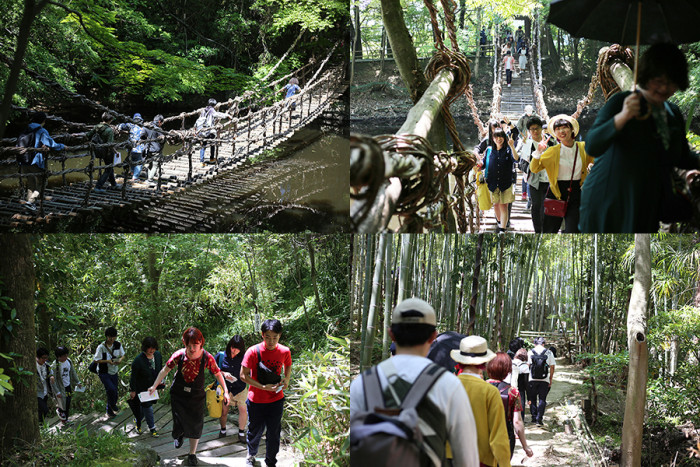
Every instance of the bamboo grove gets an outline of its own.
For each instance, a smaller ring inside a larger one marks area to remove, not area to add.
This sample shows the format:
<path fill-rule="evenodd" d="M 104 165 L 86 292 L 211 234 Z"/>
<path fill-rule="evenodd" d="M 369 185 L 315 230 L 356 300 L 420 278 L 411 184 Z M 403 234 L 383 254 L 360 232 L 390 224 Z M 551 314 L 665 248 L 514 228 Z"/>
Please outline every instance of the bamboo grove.
<path fill-rule="evenodd" d="M 466 334 L 477 334 L 486 337 L 494 348 L 505 349 L 511 339 L 526 330 L 542 332 L 552 331 L 562 333 L 567 344 L 563 354 L 569 357 L 586 353 L 613 354 L 626 351 L 627 341 L 625 325 L 634 269 L 634 237 L 621 235 L 533 236 L 445 235 L 444 234 L 356 236 L 353 244 L 352 295 L 351 302 L 353 334 L 360 350 L 353 353 L 362 369 L 387 357 L 390 342 L 386 330 L 387 317 L 397 303 L 412 296 L 423 298 L 433 305 L 438 315 L 438 332 L 453 330 Z M 700 249 L 692 236 L 652 236 L 651 242 L 653 273 L 649 315 L 650 319 L 695 303 L 698 290 L 698 256 Z M 660 344 L 654 356 L 661 369 L 671 368 L 678 359 L 678 346 Z"/>

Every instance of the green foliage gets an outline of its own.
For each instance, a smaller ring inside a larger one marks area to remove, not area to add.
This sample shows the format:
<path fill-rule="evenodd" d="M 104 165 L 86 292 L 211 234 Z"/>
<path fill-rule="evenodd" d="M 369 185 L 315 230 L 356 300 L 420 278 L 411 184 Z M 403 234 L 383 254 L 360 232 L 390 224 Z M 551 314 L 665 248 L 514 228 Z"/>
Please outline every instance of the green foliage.
<path fill-rule="evenodd" d="M 650 359 L 649 371 L 651 376 L 648 389 L 649 412 L 651 417 L 659 422 L 680 423 L 690 420 L 694 423 L 700 423 L 700 364 L 700 349 L 697 343 L 698 335 L 700 335 L 700 309 L 693 307 L 684 307 L 679 310 L 673 310 L 661 313 L 651 319 L 649 325 L 649 345 L 655 358 Z M 677 352 L 677 368 L 672 374 L 669 367 L 670 352 Z"/>
<path fill-rule="evenodd" d="M 583 353 L 576 355 L 575 360 L 590 362 L 590 364 L 584 368 L 585 373 L 591 378 L 595 379 L 598 391 L 602 393 L 611 393 L 624 388 L 627 380 L 629 360 L 629 351 L 623 351 L 614 354 L 594 353 Z M 590 379 L 587 379 L 585 384 L 590 387 Z"/>
<path fill-rule="evenodd" d="M 96 434 L 89 434 L 86 428 L 77 426 L 74 430 L 52 431 L 46 427 L 42 427 L 40 440 L 19 450 L 10 457 L 5 459 L 5 466 L 31 465 L 91 466 L 100 465 L 121 466 L 132 465 L 137 458 L 132 445 L 124 434 L 117 431 L 113 432 L 100 432 Z"/>
<path fill-rule="evenodd" d="M 305 351 L 297 357 L 293 367 L 292 386 L 298 386 L 299 390 L 289 397 L 291 403 L 286 406 L 288 414 L 292 417 L 291 425 L 295 440 L 293 444 L 299 451 L 304 453 L 304 462 L 310 465 L 344 466 L 349 464 L 349 385 L 350 377 L 349 354 L 349 339 L 332 337 L 327 336 L 331 350 L 325 353 L 318 351 Z"/>

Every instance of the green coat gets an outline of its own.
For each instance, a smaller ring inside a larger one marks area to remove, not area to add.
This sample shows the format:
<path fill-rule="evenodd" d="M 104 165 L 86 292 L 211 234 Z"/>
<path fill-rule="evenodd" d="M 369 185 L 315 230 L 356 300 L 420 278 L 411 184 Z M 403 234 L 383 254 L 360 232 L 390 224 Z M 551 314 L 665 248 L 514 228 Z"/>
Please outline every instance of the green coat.
<path fill-rule="evenodd" d="M 700 167 L 700 156 L 689 149 L 685 134 L 684 119 L 678 107 L 668 102 L 665 106 L 670 134 L 669 150 L 665 152 L 657 131 L 653 117 L 643 120 L 632 119 L 618 132 L 614 126 L 614 116 L 621 111 L 624 100 L 631 92 L 619 92 L 611 97 L 599 112 L 595 121 L 585 140 L 587 153 L 595 158 L 595 162 L 582 188 L 579 228 L 581 232 L 608 233 L 641 233 L 658 231 L 661 211 L 663 185 L 670 180 L 672 168 L 692 169 Z"/>

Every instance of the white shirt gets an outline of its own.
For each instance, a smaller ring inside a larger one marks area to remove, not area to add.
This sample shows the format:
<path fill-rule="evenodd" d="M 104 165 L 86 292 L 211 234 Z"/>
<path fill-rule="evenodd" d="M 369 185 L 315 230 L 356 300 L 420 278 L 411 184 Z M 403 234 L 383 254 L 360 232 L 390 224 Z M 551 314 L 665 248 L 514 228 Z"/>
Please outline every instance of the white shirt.
<path fill-rule="evenodd" d="M 104 342 L 99 345 L 93 358 L 94 361 L 103 360 L 103 352 L 107 353 L 106 360 L 118 359 L 125 355 L 123 344 L 118 350 L 113 350 L 113 345 L 111 351 Z M 117 374 L 119 370 L 119 366 L 107 363 L 108 370 L 108 374 L 112 375 Z"/>
<path fill-rule="evenodd" d="M 463 385 L 455 375 L 448 372 L 442 375 L 431 388 L 426 397 L 445 415 L 448 440 L 451 446 L 453 458 L 453 466 L 479 467 L 479 463 L 476 426 L 469 399 Z M 431 361 L 423 357 L 412 355 L 396 355 L 392 360 L 398 375 L 407 382 L 414 382 L 422 371 Z M 350 384 L 350 411 L 351 417 L 360 412 L 366 410 L 365 405 L 362 375 L 360 375 Z M 382 389 L 386 388 L 388 383 L 383 372 L 380 368 L 378 372 Z"/>
<path fill-rule="evenodd" d="M 37 393 L 37 397 L 42 399 L 46 396 L 48 391 L 47 384 L 47 364 L 39 365 L 37 361 L 36 365 L 39 378 L 42 384 L 42 391 Z"/>
<path fill-rule="evenodd" d="M 533 378 L 532 373 L 532 359 L 533 351 L 535 351 L 539 354 L 541 354 L 543 350 L 546 350 L 547 359 L 547 363 L 550 368 L 551 373 L 551 368 L 555 366 L 556 362 L 555 358 L 551 351 L 547 349 L 541 345 L 536 345 L 533 349 L 528 351 L 528 364 L 530 367 L 530 372 L 529 381 L 544 381 L 549 382 L 549 374 L 547 374 L 545 378 L 539 379 Z"/>
<path fill-rule="evenodd" d="M 577 146 L 576 141 L 571 148 L 567 147 L 563 144 L 561 145 L 559 165 L 558 180 L 569 181 L 572 177 L 572 170 L 574 167 L 574 159 Z M 580 149 L 576 158 L 575 167 L 575 171 L 573 175 L 573 180 L 580 180 L 581 178 L 582 161 Z"/>
<path fill-rule="evenodd" d="M 516 388 L 518 387 L 518 378 L 520 373 L 519 368 L 515 360 L 513 360 L 512 363 L 512 367 L 511 371 L 503 381 L 512 386 Z"/>
<path fill-rule="evenodd" d="M 70 371 L 71 365 L 67 359 L 65 362 L 59 362 L 58 369 L 59 367 L 60 376 L 64 387 L 70 386 Z"/>

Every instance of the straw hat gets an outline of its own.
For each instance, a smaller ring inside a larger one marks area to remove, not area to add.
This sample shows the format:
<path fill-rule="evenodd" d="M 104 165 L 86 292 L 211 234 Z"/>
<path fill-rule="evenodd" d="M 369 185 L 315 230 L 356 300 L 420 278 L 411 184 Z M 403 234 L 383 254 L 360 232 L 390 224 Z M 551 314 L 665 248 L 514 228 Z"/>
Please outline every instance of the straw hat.
<path fill-rule="evenodd" d="M 410 298 L 399 303 L 394 309 L 392 315 L 392 324 L 428 324 L 436 327 L 436 317 L 434 309 L 425 301 L 417 298 Z"/>
<path fill-rule="evenodd" d="M 547 131 L 554 137 L 554 123 L 558 120 L 563 119 L 567 121 L 571 124 L 573 128 L 573 132 L 572 136 L 575 137 L 579 134 L 579 125 L 576 119 L 568 115 L 564 114 L 559 114 L 549 119 L 547 126 Z"/>
<path fill-rule="evenodd" d="M 455 361 L 467 365 L 478 365 L 486 363 L 495 358 L 496 354 L 488 349 L 487 342 L 483 337 L 474 335 L 463 338 L 460 343 L 459 349 L 452 350 L 450 353 L 451 358 Z"/>

